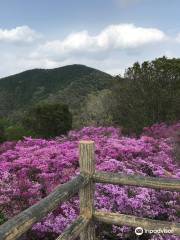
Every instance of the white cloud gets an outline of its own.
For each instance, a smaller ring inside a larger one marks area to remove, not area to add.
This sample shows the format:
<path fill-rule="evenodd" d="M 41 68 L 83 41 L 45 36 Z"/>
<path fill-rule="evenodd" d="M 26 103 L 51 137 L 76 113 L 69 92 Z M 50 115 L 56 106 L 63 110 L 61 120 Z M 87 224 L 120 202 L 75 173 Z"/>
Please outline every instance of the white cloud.
<path fill-rule="evenodd" d="M 163 32 L 158 29 L 154 28 L 148 28 L 136 27 L 135 25 L 131 24 L 122 24 L 118 25 L 112 25 L 103 30 L 97 37 L 100 44 L 100 46 L 117 49 L 120 48 L 124 49 L 125 48 L 136 48 L 145 44 L 153 43 L 155 42 L 159 42 L 165 39 L 165 35 Z"/>
<path fill-rule="evenodd" d="M 3 77 L 21 72 L 29 69 L 40 68 L 45 68 L 43 69 L 49 68 L 53 68 L 61 66 L 61 63 L 59 62 L 52 61 L 47 58 L 37 59 L 30 59 L 27 55 L 26 57 L 25 52 L 23 56 L 22 53 L 20 54 L 1 54 L 0 65 L 1 65 L 0 72 L 0 78 Z"/>
<path fill-rule="evenodd" d="M 141 47 L 145 45 L 154 43 L 158 43 L 166 39 L 166 35 L 161 30 L 154 28 L 149 28 L 137 27 L 133 24 L 120 24 L 118 25 L 111 25 L 102 30 L 99 34 L 95 35 L 90 35 L 87 31 L 83 31 L 71 34 L 62 40 L 49 41 L 39 47 L 31 56 L 33 58 L 44 56 L 57 59 L 55 58 L 63 59 L 73 55 L 84 54 L 92 54 L 107 53 L 111 52 L 115 50 L 122 50 L 135 49 Z"/>
<path fill-rule="evenodd" d="M 27 26 L 19 26 L 17 27 L 9 30 L 7 29 L 1 29 L 0 27 L 0 42 L 20 43 L 30 43 L 34 41 L 40 37 L 40 34 L 35 31 L 29 27 Z"/>

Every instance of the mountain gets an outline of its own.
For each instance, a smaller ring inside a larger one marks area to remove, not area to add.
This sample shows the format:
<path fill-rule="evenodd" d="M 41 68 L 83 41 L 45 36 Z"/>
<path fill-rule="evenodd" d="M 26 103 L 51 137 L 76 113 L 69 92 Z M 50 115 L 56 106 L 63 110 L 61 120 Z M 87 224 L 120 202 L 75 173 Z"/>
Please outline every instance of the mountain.
<path fill-rule="evenodd" d="M 32 105 L 40 101 L 60 101 L 68 104 L 72 110 L 78 107 L 78 106 L 89 93 L 107 88 L 109 87 L 113 78 L 112 76 L 108 74 L 98 70 L 82 65 L 74 64 L 76 65 L 70 65 L 53 69 L 36 69 L 25 71 L 24 72 L 0 79 L 0 116 L 11 116 L 19 111 L 23 111 Z"/>

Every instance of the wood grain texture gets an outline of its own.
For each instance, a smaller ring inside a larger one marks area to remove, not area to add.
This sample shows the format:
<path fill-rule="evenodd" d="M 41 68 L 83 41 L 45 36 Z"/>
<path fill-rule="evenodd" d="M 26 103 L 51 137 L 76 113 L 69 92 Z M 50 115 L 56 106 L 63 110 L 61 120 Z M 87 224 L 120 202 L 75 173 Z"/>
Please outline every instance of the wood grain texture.
<path fill-rule="evenodd" d="M 90 221 L 90 219 L 83 216 L 79 216 L 63 233 L 64 234 L 60 234 L 62 235 L 60 236 L 55 240 L 72 240 L 76 239 L 79 235 L 88 225 Z"/>
<path fill-rule="evenodd" d="M 3 240 L 14 240 L 19 238 L 24 233 L 32 227 L 32 225 L 40 220 L 53 210 L 61 203 L 69 199 L 78 192 L 80 188 L 84 186 L 88 183 L 89 179 L 88 177 L 79 175 L 75 178 L 67 183 L 63 184 L 59 186 L 49 195 L 36 204 L 27 209 L 8 221 L 4 223 L 4 224 L 0 226 L 0 239 Z"/>
<path fill-rule="evenodd" d="M 126 175 L 118 173 L 97 172 L 96 172 L 95 173 L 93 176 L 94 181 L 100 183 L 104 183 L 120 185 L 128 185 L 132 186 L 145 187 L 149 188 L 166 190 L 175 191 L 180 191 L 180 180 L 177 179 L 163 178 L 147 177 L 130 175 Z"/>
<path fill-rule="evenodd" d="M 88 184 L 84 187 L 80 189 L 80 194 L 79 192 L 80 198 L 80 214 L 85 216 L 91 220 L 87 227 L 84 229 L 80 235 L 80 239 L 83 240 L 95 240 L 95 228 L 94 224 L 92 220 L 92 217 L 94 209 L 94 195 L 95 185 L 92 179 L 92 177 L 95 171 L 95 151 L 94 142 L 92 141 L 80 141 L 79 146 L 80 160 L 79 158 L 80 168 L 80 174 L 83 174 L 88 175 L 90 180 Z"/>
<path fill-rule="evenodd" d="M 176 235 L 180 236 L 180 223 L 169 222 L 165 221 L 154 220 L 128 215 L 116 213 L 105 212 L 99 211 L 95 211 L 93 216 L 94 220 L 101 222 L 103 222 L 109 224 L 113 224 L 122 226 L 141 227 L 144 229 L 151 230 L 165 229 L 172 230 L 172 233 Z"/>

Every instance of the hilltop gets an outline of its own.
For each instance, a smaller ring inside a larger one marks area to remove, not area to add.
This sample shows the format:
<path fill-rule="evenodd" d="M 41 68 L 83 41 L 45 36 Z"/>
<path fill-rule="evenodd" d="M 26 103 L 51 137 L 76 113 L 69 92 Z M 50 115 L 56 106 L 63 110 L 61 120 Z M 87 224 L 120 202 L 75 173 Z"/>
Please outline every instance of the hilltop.
<path fill-rule="evenodd" d="M 92 92 L 108 88 L 113 78 L 112 76 L 108 74 L 93 68 L 82 65 L 74 64 L 75 65 L 70 65 L 53 69 L 35 69 L 24 71 L 24 72 L 0 79 L 0 116 L 9 116 L 14 114 L 19 111 L 26 110 L 30 106 L 40 101 L 60 101 L 68 104 L 72 110 L 78 106 L 87 95 Z"/>

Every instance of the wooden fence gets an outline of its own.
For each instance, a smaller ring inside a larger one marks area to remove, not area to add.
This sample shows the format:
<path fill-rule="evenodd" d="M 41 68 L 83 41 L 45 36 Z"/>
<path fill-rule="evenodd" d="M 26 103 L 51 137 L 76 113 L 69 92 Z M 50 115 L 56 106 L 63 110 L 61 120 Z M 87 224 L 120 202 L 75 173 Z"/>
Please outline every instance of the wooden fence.
<path fill-rule="evenodd" d="M 17 239 L 30 229 L 35 223 L 39 221 L 49 213 L 55 209 L 58 205 L 69 199 L 77 193 L 79 192 L 80 204 L 80 216 L 72 223 L 70 227 L 65 230 L 56 240 L 72 240 L 80 236 L 80 240 L 95 240 L 95 222 L 103 222 L 109 224 L 121 225 L 136 227 L 141 227 L 150 230 L 154 229 L 165 228 L 172 231 L 173 234 L 180 236 L 180 223 L 176 223 L 163 221 L 154 220 L 122 214 L 99 211 L 94 210 L 94 199 L 95 183 L 107 183 L 119 185 L 126 185 L 151 188 L 175 191 L 180 191 L 180 181 L 175 179 L 156 178 L 137 176 L 128 176 L 117 173 L 95 172 L 95 147 L 93 141 L 80 141 L 79 146 L 80 157 L 79 161 L 80 165 L 80 175 L 65 184 L 59 186 L 49 195 L 36 204 L 27 209 L 0 226 L 0 240 L 13 240 Z"/>

